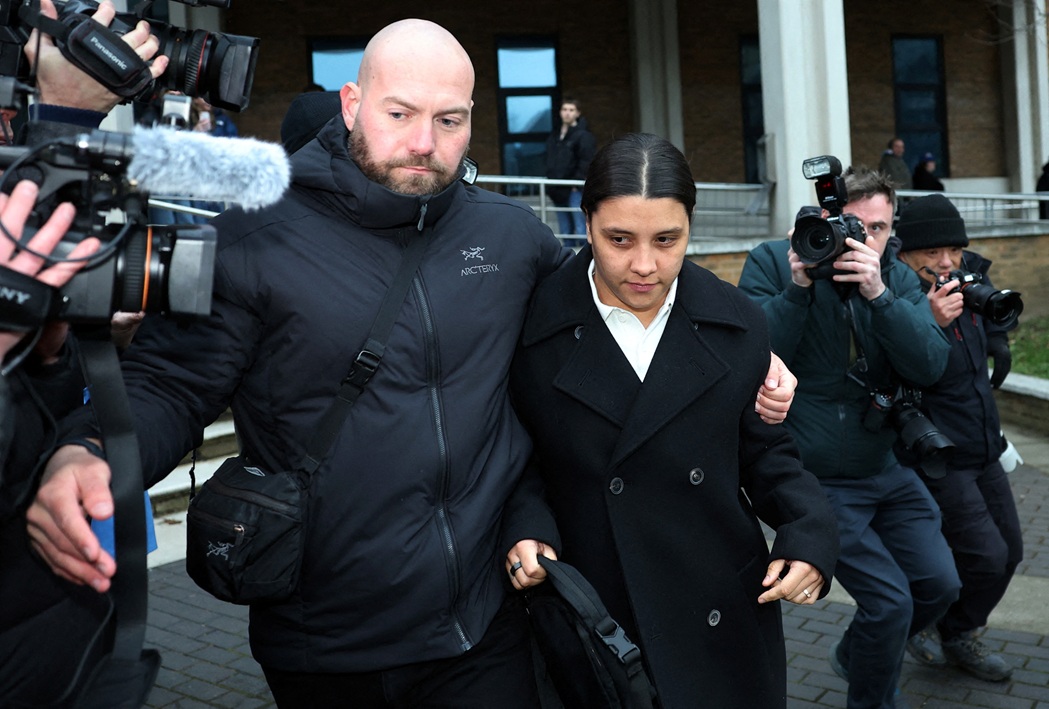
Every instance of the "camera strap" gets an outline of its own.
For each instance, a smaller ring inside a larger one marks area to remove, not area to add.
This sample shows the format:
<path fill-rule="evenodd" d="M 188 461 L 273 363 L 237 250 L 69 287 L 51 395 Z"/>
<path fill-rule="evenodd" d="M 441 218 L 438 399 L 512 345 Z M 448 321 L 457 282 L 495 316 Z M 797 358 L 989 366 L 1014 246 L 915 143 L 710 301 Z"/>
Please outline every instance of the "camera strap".
<path fill-rule="evenodd" d="M 61 21 L 46 16 L 39 12 L 38 3 L 26 3 L 20 12 L 23 22 L 52 37 L 64 57 L 114 93 L 124 98 L 131 98 L 142 92 L 152 81 L 149 64 L 138 55 L 117 33 L 88 16 L 79 14 Z"/>
<path fill-rule="evenodd" d="M 28 332 L 42 326 L 55 314 L 54 310 L 61 303 L 62 297 L 57 289 L 32 277 L 0 265 L 0 330 L 7 330 L 17 332 Z"/>

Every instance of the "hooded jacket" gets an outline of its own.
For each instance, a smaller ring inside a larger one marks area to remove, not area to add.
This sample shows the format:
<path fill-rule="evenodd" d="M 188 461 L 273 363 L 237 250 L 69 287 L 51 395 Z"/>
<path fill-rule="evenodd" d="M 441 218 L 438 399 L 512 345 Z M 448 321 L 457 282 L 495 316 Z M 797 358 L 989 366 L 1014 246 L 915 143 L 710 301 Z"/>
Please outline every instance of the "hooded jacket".
<path fill-rule="evenodd" d="M 348 131 L 338 116 L 292 158 L 293 184 L 281 203 L 251 214 L 234 208 L 214 221 L 219 237 L 212 317 L 183 327 L 160 317 L 148 317 L 123 361 L 146 473 L 156 482 L 201 440 L 203 428 L 230 406 L 243 452 L 257 465 L 273 470 L 295 467 L 360 348 L 411 239 L 427 239 L 425 255 L 393 327 L 382 364 L 361 395 L 311 484 L 306 556 L 298 594 L 287 602 L 250 608 L 250 647 L 261 665 L 289 671 L 364 672 L 459 655 L 479 641 L 504 598 L 506 582 L 495 540 L 502 507 L 530 455 L 531 443 L 510 407 L 507 391 L 508 369 L 533 287 L 569 254 L 526 206 L 458 181 L 434 196 L 402 196 L 368 180 L 347 153 Z"/>
<path fill-rule="evenodd" d="M 945 369 L 949 345 L 943 332 L 937 325 L 915 272 L 897 261 L 888 247 L 882 258 L 882 279 L 888 290 L 873 301 L 868 301 L 854 289 L 843 299 L 837 286 L 825 278 L 816 281 L 807 289 L 793 284 L 787 254 L 787 239 L 762 243 L 749 254 L 738 285 L 762 306 L 768 319 L 772 347 L 800 381 L 786 424 L 796 439 L 805 468 L 821 478 L 862 478 L 875 475 L 896 463 L 891 449 L 897 434 L 889 425 L 873 432 L 864 427 L 864 420 L 871 407 L 871 391 L 891 388 L 898 377 L 920 388 L 937 381 Z M 857 358 L 862 351 L 866 368 Z"/>

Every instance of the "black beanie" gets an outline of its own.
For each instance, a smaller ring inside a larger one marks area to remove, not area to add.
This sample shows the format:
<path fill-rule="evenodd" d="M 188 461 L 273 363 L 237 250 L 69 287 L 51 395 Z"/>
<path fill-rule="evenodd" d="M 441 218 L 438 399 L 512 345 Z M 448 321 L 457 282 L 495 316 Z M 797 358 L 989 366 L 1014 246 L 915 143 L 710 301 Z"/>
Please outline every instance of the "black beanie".
<path fill-rule="evenodd" d="M 291 103 L 281 125 L 281 139 L 286 152 L 290 155 L 312 140 L 329 120 L 341 112 L 341 102 L 340 93 L 336 91 L 327 91 L 323 92 L 309 92 L 298 95 Z"/>
<path fill-rule="evenodd" d="M 964 222 L 955 206 L 942 194 L 933 194 L 911 200 L 902 210 L 896 228 L 895 235 L 901 242 L 901 252 L 950 246 L 968 247 L 969 241 L 965 232 Z"/>

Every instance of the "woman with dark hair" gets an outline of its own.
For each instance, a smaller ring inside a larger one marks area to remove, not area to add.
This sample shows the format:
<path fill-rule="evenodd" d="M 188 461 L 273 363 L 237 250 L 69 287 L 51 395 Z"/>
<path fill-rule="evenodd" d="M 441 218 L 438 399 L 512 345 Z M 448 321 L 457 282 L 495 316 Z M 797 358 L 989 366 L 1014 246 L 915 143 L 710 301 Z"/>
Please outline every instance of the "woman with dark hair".
<path fill-rule="evenodd" d="M 594 158 L 582 193 L 588 245 L 537 288 L 510 376 L 515 406 L 535 441 L 534 463 L 505 510 L 504 526 L 505 564 L 516 589 L 533 586 L 545 577 L 536 555 L 558 556 L 581 571 L 641 651 L 661 707 L 773 708 L 786 706 L 786 663 L 779 600 L 808 605 L 827 592 L 838 550 L 835 520 L 816 479 L 802 468 L 794 441 L 784 428 L 764 423 L 753 405 L 770 360 L 768 336 L 763 312 L 738 290 L 685 258 L 696 188 L 685 157 L 669 142 L 653 135 L 628 134 L 607 145 Z M 771 554 L 758 519 L 777 530 Z"/>

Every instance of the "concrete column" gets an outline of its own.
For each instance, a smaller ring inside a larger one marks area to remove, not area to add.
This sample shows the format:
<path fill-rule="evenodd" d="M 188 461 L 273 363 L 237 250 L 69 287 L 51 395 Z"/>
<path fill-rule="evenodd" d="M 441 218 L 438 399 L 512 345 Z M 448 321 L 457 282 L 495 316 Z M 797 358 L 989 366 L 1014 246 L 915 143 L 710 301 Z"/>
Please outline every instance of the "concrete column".
<path fill-rule="evenodd" d="M 773 185 L 770 198 L 772 235 L 786 235 L 800 206 L 815 204 L 814 185 L 802 176 L 801 164 L 804 159 L 825 154 L 836 155 L 844 166 L 851 164 L 851 146 L 844 31 L 843 0 L 758 0 L 760 45 L 767 174 Z"/>
<path fill-rule="evenodd" d="M 634 96 L 638 130 L 663 136 L 684 151 L 684 143 L 677 11 L 676 0 L 631 0 L 632 19 L 633 59 L 636 91 Z"/>
<path fill-rule="evenodd" d="M 1009 190 L 1019 192 L 1032 192 L 1044 164 L 1049 158 L 1049 58 L 1047 51 L 1046 0 L 1013 0 L 1009 4 L 1000 6 L 999 11 L 1004 26 L 1012 28 L 1013 41 L 1004 45 L 1002 53 L 1003 91 Z"/>

